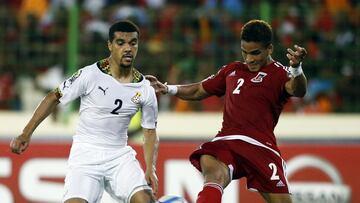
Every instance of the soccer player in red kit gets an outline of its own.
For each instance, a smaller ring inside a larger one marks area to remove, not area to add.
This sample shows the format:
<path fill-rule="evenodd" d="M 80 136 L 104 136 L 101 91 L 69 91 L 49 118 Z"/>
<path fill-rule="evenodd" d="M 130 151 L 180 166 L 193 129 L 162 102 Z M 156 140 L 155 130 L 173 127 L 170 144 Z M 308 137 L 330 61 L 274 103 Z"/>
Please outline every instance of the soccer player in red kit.
<path fill-rule="evenodd" d="M 182 85 L 169 85 L 161 83 L 153 76 L 147 77 L 152 83 L 157 92 L 172 94 L 184 100 L 200 100 L 213 95 L 224 96 L 224 107 L 222 129 L 213 140 L 202 144 L 200 148 L 191 154 L 190 161 L 203 174 L 205 181 L 203 189 L 198 195 L 196 203 L 220 203 L 224 188 L 229 184 L 231 180 L 246 177 L 248 190 L 258 191 L 267 202 L 291 202 L 290 192 L 285 170 L 285 163 L 277 146 L 274 130 L 284 105 L 291 96 L 302 97 L 306 94 L 307 80 L 300 66 L 306 54 L 306 50 L 295 44 L 294 49 L 288 49 L 287 57 L 290 67 L 284 66 L 270 57 L 273 51 L 272 38 L 272 27 L 263 20 L 251 20 L 243 26 L 241 34 L 241 50 L 244 62 L 236 61 L 223 66 L 217 73 L 202 81 L 197 83 Z"/>

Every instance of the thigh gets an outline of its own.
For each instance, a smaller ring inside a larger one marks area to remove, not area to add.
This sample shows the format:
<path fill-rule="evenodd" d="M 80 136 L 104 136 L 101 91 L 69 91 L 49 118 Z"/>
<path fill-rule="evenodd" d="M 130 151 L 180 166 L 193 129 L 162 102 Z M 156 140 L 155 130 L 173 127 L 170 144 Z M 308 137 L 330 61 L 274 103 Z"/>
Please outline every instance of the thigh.
<path fill-rule="evenodd" d="M 209 155 L 222 163 L 229 168 L 231 173 L 230 175 L 232 175 L 232 170 L 235 163 L 234 155 L 226 144 L 225 141 L 215 141 L 213 142 L 207 142 L 201 145 L 201 147 L 193 152 L 190 156 L 189 158 L 192 165 L 202 172 L 203 168 L 202 170 L 201 160 L 204 154 L 205 155 Z M 207 161 L 207 162 L 211 163 L 211 160 Z"/>
<path fill-rule="evenodd" d="M 205 182 L 219 183 L 224 189 L 230 182 L 231 180 L 230 172 L 231 173 L 228 166 L 220 160 L 210 155 L 201 155 L 200 161 L 203 177 L 204 175 Z"/>
<path fill-rule="evenodd" d="M 63 197 L 63 201 L 70 200 L 82 199 L 92 203 L 100 202 L 103 192 L 104 185 L 100 178 L 95 178 L 97 177 L 90 173 L 86 169 L 82 168 L 70 168 L 66 176 L 65 181 L 65 187 L 64 185 L 65 192 Z"/>
<path fill-rule="evenodd" d="M 129 201 L 134 194 L 140 191 L 148 190 L 151 191 L 151 187 L 147 183 L 144 173 L 138 161 L 135 156 L 135 153 L 131 148 L 128 153 L 123 154 L 118 158 L 112 161 L 114 163 L 110 163 L 110 165 L 116 165 L 116 167 L 110 168 L 107 172 L 105 183 L 105 190 L 115 199 L 119 201 L 129 202 Z"/>
<path fill-rule="evenodd" d="M 237 146 L 233 148 L 233 152 L 237 154 L 237 158 L 236 171 L 244 171 L 245 175 L 247 179 L 247 185 L 248 189 L 255 190 L 260 192 L 271 193 L 289 193 L 288 182 L 285 173 L 285 162 L 279 155 L 268 149 L 241 141 L 236 141 L 238 142 L 233 144 Z"/>

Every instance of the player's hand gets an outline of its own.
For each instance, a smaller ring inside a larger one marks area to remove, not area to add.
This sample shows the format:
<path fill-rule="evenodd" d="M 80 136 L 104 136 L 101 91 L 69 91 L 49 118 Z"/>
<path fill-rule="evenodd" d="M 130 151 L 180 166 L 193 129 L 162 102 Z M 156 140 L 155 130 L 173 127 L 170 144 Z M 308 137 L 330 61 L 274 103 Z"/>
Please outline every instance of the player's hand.
<path fill-rule="evenodd" d="M 10 143 L 10 147 L 12 152 L 17 154 L 21 154 L 22 153 L 26 150 L 29 145 L 30 141 L 30 136 L 25 136 L 23 133 L 15 138 L 14 137 Z"/>
<path fill-rule="evenodd" d="M 167 94 L 168 92 L 168 88 L 166 83 L 161 83 L 155 76 L 151 75 L 146 75 L 145 78 L 150 81 L 151 86 L 154 88 L 156 93 Z"/>
<path fill-rule="evenodd" d="M 158 179 L 156 174 L 155 171 L 146 171 L 145 176 L 146 180 L 148 184 L 152 189 L 153 190 L 153 194 L 156 195 L 158 191 Z"/>
<path fill-rule="evenodd" d="M 289 48 L 287 49 L 288 53 L 286 55 L 289 60 L 290 66 L 292 66 L 294 68 L 298 67 L 303 60 L 307 54 L 307 53 L 306 49 L 297 45 L 294 45 L 295 50 L 293 50 Z"/>

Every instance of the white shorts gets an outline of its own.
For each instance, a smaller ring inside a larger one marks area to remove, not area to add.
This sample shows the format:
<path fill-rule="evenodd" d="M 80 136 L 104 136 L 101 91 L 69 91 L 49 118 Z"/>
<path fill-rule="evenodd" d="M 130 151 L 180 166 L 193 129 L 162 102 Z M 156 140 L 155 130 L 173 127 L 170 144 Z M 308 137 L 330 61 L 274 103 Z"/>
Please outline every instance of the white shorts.
<path fill-rule="evenodd" d="M 68 171 L 65 180 L 65 192 L 63 198 L 63 202 L 71 198 L 80 198 L 84 199 L 90 203 L 97 203 L 101 201 L 102 196 L 104 189 L 115 199 L 120 202 L 129 202 L 132 195 L 138 191 L 143 190 L 152 190 L 147 184 L 144 173 L 136 157 L 136 152 L 129 146 L 121 148 L 109 148 L 101 147 L 86 143 L 73 143 L 68 162 Z"/>

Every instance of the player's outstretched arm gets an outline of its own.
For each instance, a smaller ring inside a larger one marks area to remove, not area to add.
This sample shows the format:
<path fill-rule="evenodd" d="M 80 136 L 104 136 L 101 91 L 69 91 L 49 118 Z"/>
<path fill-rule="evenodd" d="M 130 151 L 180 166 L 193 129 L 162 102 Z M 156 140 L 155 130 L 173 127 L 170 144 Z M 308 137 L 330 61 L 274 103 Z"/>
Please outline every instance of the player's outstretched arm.
<path fill-rule="evenodd" d="M 23 132 L 18 136 L 13 139 L 10 144 L 10 147 L 13 153 L 20 154 L 26 150 L 29 145 L 32 134 L 39 124 L 52 112 L 59 102 L 58 98 L 61 97 L 54 91 L 47 94 L 36 109 L 32 117 L 23 130 Z"/>
<path fill-rule="evenodd" d="M 292 76 L 292 78 L 287 82 L 285 86 L 286 90 L 288 93 L 297 97 L 302 97 L 305 95 L 307 87 L 307 80 L 303 72 L 301 65 L 307 53 L 306 49 L 297 45 L 294 46 L 295 50 L 293 50 L 289 48 L 286 50 L 288 51 L 287 55 L 286 55 L 289 60 L 290 68 L 290 72 Z"/>
<path fill-rule="evenodd" d="M 157 158 L 158 150 L 159 139 L 156 133 L 156 129 L 145 129 L 144 127 L 143 131 L 144 135 L 144 143 L 143 147 L 144 151 L 144 157 L 146 165 L 145 177 L 149 185 L 152 187 L 155 196 L 158 190 L 158 179 L 156 173 L 156 162 Z"/>
<path fill-rule="evenodd" d="M 149 75 L 144 76 L 149 80 L 156 93 L 168 94 L 173 95 L 180 98 L 184 100 L 200 100 L 206 98 L 210 96 L 204 89 L 201 82 L 182 85 L 167 85 L 167 83 L 161 83 L 155 76 Z"/>

